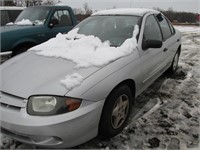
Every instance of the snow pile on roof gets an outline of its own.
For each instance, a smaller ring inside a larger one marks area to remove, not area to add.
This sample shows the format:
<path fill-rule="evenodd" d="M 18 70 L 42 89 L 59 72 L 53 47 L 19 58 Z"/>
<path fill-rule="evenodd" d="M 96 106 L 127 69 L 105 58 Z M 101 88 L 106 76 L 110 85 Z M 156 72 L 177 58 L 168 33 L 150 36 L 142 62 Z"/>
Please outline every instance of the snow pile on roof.
<path fill-rule="evenodd" d="M 145 13 L 152 12 L 159 12 L 153 9 L 143 8 L 122 8 L 120 9 L 111 9 L 99 11 L 91 15 L 144 15 Z"/>
<path fill-rule="evenodd" d="M 24 19 L 18 22 L 15 22 L 16 25 L 32 25 L 33 24 L 30 20 L 26 19 Z"/>
<path fill-rule="evenodd" d="M 79 86 L 82 82 L 83 81 L 83 77 L 79 74 L 77 73 L 75 73 L 71 75 L 67 75 L 65 79 L 60 81 L 62 85 L 63 84 L 68 90 L 70 90 L 75 87 Z"/>
<path fill-rule="evenodd" d="M 128 55 L 133 52 L 136 48 L 137 46 L 137 42 L 136 37 L 139 32 L 139 28 L 136 24 L 134 31 L 133 32 L 133 37 L 129 39 L 128 39 L 119 47 L 111 47 L 109 41 L 102 42 L 98 37 L 95 37 L 91 35 L 89 36 L 82 35 L 77 33 L 79 29 L 77 28 L 71 31 L 67 34 L 59 34 L 55 37 L 44 43 L 34 47 L 29 50 L 36 51 L 36 54 L 49 57 L 54 57 L 63 58 L 71 61 L 76 64 L 76 68 L 83 67 L 89 67 L 93 66 L 100 67 L 120 58 Z M 72 89 L 72 83 L 70 82 L 77 83 L 77 78 L 70 78 L 70 80 L 68 80 L 70 76 L 69 75 L 65 82 L 61 81 L 61 83 L 65 85 L 68 90 L 68 85 L 70 85 L 70 89 Z"/>

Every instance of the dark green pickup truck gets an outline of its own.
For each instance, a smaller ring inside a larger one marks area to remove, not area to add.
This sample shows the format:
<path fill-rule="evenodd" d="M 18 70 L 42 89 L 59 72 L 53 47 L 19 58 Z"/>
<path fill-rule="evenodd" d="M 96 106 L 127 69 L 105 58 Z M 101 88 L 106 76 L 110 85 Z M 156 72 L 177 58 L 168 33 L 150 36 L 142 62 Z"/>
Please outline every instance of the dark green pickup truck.
<path fill-rule="evenodd" d="M 36 6 L 34 7 L 30 7 L 25 9 L 18 17 L 14 23 L 10 23 L 5 26 L 2 26 L 0 35 L 1 39 L 1 54 L 0 52 L 1 59 L 1 63 L 4 59 L 8 59 L 6 57 L 14 56 L 25 51 L 31 47 L 46 41 L 53 37 L 54 37 L 59 33 L 66 33 L 72 29 L 76 24 L 76 19 L 74 14 L 71 8 L 67 6 Z"/>

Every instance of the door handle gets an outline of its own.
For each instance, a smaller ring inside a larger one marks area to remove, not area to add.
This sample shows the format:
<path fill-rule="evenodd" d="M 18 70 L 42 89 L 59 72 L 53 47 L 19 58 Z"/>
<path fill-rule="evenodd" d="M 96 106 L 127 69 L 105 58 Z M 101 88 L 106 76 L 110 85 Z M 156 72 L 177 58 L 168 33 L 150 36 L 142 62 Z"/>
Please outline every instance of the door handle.
<path fill-rule="evenodd" d="M 168 49 L 166 48 L 162 51 L 166 52 Z"/>

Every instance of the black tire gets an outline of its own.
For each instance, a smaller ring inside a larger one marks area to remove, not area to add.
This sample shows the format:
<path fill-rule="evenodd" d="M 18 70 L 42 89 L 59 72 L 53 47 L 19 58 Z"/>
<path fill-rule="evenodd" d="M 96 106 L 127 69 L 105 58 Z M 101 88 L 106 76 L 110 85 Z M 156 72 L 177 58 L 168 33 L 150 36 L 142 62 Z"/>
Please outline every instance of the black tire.
<path fill-rule="evenodd" d="M 100 135 L 106 138 L 109 138 L 114 136 L 121 132 L 125 126 L 130 112 L 132 99 L 133 99 L 130 88 L 128 86 L 124 85 L 121 86 L 117 88 L 113 91 L 111 93 L 106 100 L 102 113 L 100 122 L 99 127 L 99 135 Z M 123 104 L 124 105 L 119 105 L 119 104 Z"/>
<path fill-rule="evenodd" d="M 167 71 L 168 74 L 171 75 L 175 74 L 176 70 L 177 72 L 178 66 L 178 65 L 180 53 L 177 51 L 174 57 L 171 65 Z"/>

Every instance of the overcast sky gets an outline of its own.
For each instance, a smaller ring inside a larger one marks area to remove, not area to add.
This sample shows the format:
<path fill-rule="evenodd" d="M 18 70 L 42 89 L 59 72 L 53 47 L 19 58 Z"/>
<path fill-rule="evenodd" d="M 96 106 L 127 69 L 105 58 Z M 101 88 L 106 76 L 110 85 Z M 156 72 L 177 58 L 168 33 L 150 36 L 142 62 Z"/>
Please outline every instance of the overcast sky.
<path fill-rule="evenodd" d="M 180 11 L 193 12 L 197 13 L 198 11 L 200 14 L 200 0 L 61 0 L 62 2 L 63 3 L 68 5 L 72 7 L 73 8 L 83 8 L 83 4 L 86 3 L 88 3 L 89 7 L 92 8 L 93 11 L 98 10 L 113 8 L 113 7 L 120 8 L 134 7 L 153 8 L 160 8 L 166 10 L 169 8 L 173 8 L 174 11 Z"/>

